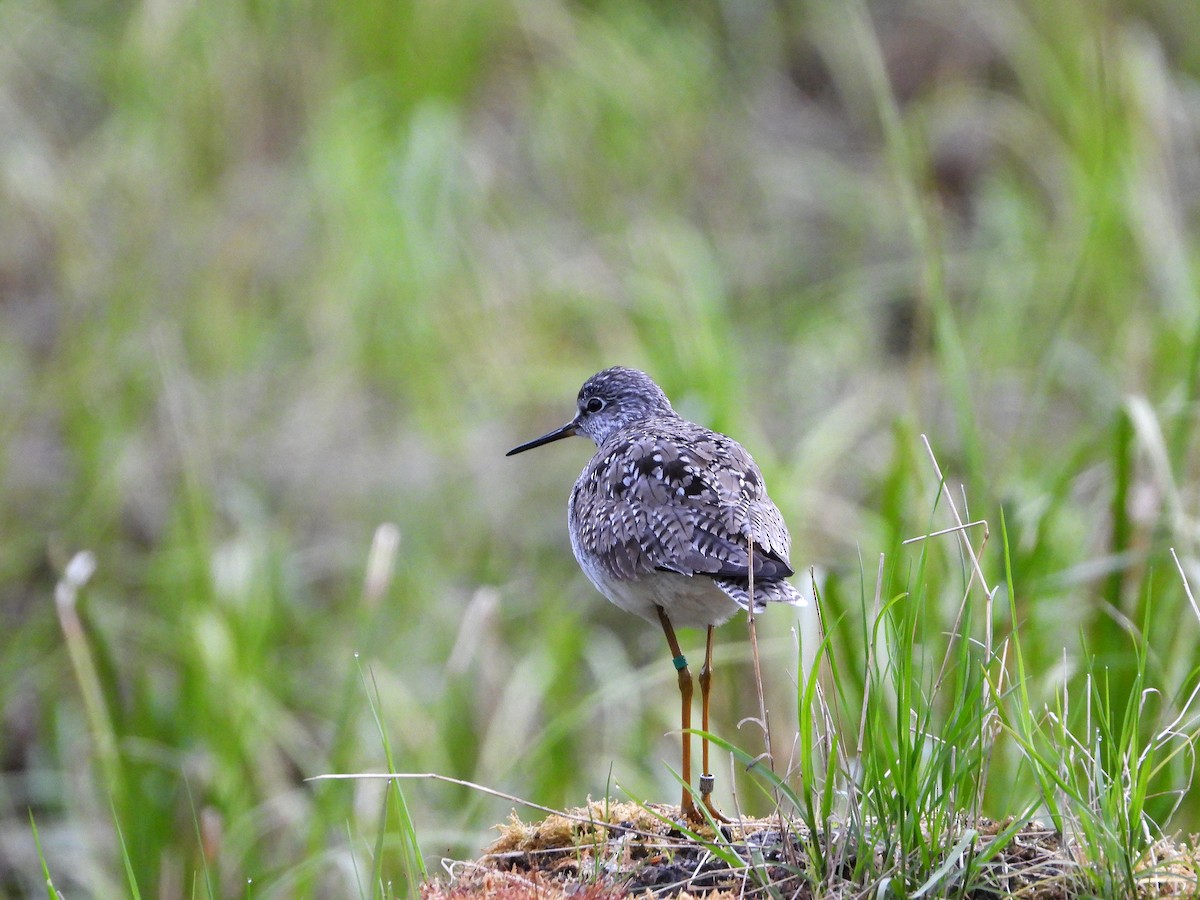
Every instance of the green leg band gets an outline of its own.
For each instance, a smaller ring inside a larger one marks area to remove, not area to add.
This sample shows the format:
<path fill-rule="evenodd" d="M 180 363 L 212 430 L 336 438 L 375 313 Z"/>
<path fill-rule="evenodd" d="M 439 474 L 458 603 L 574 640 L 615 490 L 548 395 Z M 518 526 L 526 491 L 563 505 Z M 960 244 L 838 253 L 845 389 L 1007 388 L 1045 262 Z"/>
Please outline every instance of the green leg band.
<path fill-rule="evenodd" d="M 673 663 L 677 671 L 681 671 L 687 667 L 687 662 L 685 656 L 680 655 L 673 658 Z"/>

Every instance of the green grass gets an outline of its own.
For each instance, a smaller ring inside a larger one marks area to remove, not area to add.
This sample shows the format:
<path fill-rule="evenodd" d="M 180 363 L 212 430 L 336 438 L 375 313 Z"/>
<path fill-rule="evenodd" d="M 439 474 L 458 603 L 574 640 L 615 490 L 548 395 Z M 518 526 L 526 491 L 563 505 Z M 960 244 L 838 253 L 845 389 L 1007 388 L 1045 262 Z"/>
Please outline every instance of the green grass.
<path fill-rule="evenodd" d="M 0 5 L 0 708 L 0 891 L 254 897 L 403 894 L 442 857 L 474 854 L 512 804 L 454 783 L 309 782 L 328 772 L 435 772 L 562 808 L 618 786 L 649 800 L 675 797 L 677 694 L 661 635 L 605 604 L 577 570 L 566 542 L 565 497 L 588 452 L 582 440 L 545 449 L 539 463 L 503 459 L 506 449 L 565 420 L 584 377 L 616 362 L 648 368 L 686 415 L 735 435 L 753 451 L 792 530 L 796 568 L 818 567 L 821 619 L 770 614 L 758 622 L 779 775 L 813 823 L 848 810 L 839 760 L 859 759 L 861 818 L 889 819 L 906 891 L 917 891 L 945 862 L 953 814 L 1046 815 L 1097 856 L 1095 892 L 1123 891 L 1147 835 L 1200 830 L 1187 718 L 1165 733 L 1198 684 L 1197 623 L 1170 551 L 1196 586 L 1200 338 L 1192 100 L 1200 73 L 1200 15 L 1188 3 L 1003 0 L 938 8 L 809 1 L 666 7 L 623 0 L 576 5 L 212 3 L 173 8 L 7 1 Z M 719 634 L 713 731 L 733 747 L 762 743 L 742 719 L 758 710 L 745 634 L 733 623 Z M 991 523 L 979 581 L 954 535 L 901 543 L 947 526 L 951 497 L 965 519 Z M 719 770 L 718 800 L 765 812 L 777 788 Z M 54 594 L 84 550 L 97 568 L 66 606 Z M 370 551 L 378 525 L 396 524 L 397 549 Z M 928 434 L 946 478 L 933 475 L 920 435 Z"/>
<path fill-rule="evenodd" d="M 953 581 L 954 560 L 937 551 L 936 542 L 959 543 L 955 533 L 927 538 L 911 566 L 906 588 L 889 597 L 883 557 L 872 601 L 864 583 L 861 618 L 840 615 L 828 595 L 819 604 L 827 635 L 798 697 L 799 740 L 791 778 L 761 775 L 784 800 L 781 809 L 802 822 L 808 835 L 804 878 L 818 892 L 840 897 L 847 880 L 858 890 L 886 884 L 897 896 L 964 895 L 971 890 L 1007 891 L 1041 881 L 1049 891 L 1055 876 L 1078 895 L 1116 897 L 1151 891 L 1159 872 L 1145 862 L 1149 850 L 1174 834 L 1165 824 L 1185 800 L 1200 724 L 1195 692 L 1172 697 L 1150 682 L 1145 645 L 1130 635 L 1133 683 L 1129 697 L 1113 694 L 1111 673 L 1090 657 L 1044 706 L 1033 695 L 1021 627 L 994 634 L 979 612 L 987 610 L 1002 585 L 971 577 L 996 568 L 1012 586 L 1008 536 L 1002 520 L 1000 567 L 975 549 L 986 541 L 961 544 L 960 578 L 969 583 L 951 629 L 929 629 L 934 592 Z M 1029 821 L 1053 827 L 1073 854 L 1060 874 L 1016 858 L 996 866 Z M 1011 819 L 1003 828 L 991 824 L 997 808 Z M 723 742 L 744 763 L 754 757 Z M 852 672 L 866 672 L 865 683 L 854 684 Z M 846 635 L 868 638 L 857 649 Z M 1009 596 L 1015 622 L 1016 593 Z"/>

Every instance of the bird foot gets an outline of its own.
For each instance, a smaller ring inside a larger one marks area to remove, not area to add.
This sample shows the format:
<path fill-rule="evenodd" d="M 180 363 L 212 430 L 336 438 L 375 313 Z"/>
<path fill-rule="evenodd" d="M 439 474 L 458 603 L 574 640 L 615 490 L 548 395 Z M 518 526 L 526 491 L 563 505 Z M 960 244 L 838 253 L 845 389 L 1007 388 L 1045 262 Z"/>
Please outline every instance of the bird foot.
<path fill-rule="evenodd" d="M 700 776 L 699 787 L 701 802 L 712 818 L 718 822 L 728 824 L 731 820 L 725 817 L 716 807 L 711 798 L 712 792 L 715 786 L 715 777 L 711 774 L 705 773 Z"/>
<path fill-rule="evenodd" d="M 733 820 L 726 817 L 718 810 L 709 797 L 705 797 L 702 801 L 705 808 L 712 819 L 721 824 L 730 824 Z"/>
<path fill-rule="evenodd" d="M 700 777 L 699 789 L 700 795 L 700 802 L 707 814 L 702 813 L 697 807 L 690 790 L 685 789 L 681 804 L 681 811 L 684 817 L 689 821 L 705 825 L 709 817 L 720 824 L 728 824 L 733 821 L 724 816 L 715 805 L 711 797 L 715 779 L 713 775 L 705 774 Z"/>

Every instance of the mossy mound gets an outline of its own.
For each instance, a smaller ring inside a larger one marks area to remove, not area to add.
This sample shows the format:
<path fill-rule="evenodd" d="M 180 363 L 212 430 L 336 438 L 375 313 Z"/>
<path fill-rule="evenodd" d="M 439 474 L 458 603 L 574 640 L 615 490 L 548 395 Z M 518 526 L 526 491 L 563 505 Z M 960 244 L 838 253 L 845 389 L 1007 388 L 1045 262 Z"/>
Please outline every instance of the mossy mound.
<path fill-rule="evenodd" d="M 615 900 L 619 898 L 704 898 L 708 900 L 776 896 L 794 898 L 874 895 L 891 877 L 905 877 L 902 865 L 889 869 L 876 847 L 869 884 L 862 880 L 853 843 L 837 834 L 817 842 L 799 823 L 776 817 L 697 827 L 683 821 L 678 807 L 590 801 L 587 806 L 549 815 L 540 821 L 525 824 L 515 814 L 499 828 L 500 835 L 477 860 L 448 863 L 449 878 L 424 885 L 423 900 L 462 900 L 485 897 L 507 900 Z M 1018 896 L 1039 900 L 1056 900 L 1094 895 L 1095 883 L 1084 877 L 1085 862 L 1067 848 L 1057 832 L 1034 823 L 1025 824 L 997 849 L 995 842 L 1005 830 L 1002 823 L 984 821 L 964 832 L 932 870 L 930 895 Z M 1195 896 L 1199 882 L 1195 839 L 1188 846 L 1162 840 L 1149 849 L 1135 869 L 1138 898 Z M 964 888 L 959 876 L 967 860 L 985 858 L 987 863 L 974 869 L 972 883 Z M 815 848 L 824 858 L 824 874 L 817 877 L 812 855 Z"/>

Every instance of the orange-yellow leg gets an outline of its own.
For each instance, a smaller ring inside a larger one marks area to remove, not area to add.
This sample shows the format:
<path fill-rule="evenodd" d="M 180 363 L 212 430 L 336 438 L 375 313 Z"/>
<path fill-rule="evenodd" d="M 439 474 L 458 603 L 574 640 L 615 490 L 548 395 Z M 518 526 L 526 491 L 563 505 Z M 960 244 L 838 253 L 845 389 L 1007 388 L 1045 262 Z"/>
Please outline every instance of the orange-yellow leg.
<path fill-rule="evenodd" d="M 698 677 L 702 694 L 702 730 L 707 734 L 709 730 L 710 692 L 712 676 L 712 661 L 714 626 L 710 625 L 707 630 L 707 639 L 705 660 Z M 709 769 L 709 743 L 707 738 L 702 738 L 702 771 L 700 779 L 700 791 L 702 803 L 716 821 L 727 822 L 730 821 L 718 811 L 711 798 L 711 794 L 715 780 Z"/>
<path fill-rule="evenodd" d="M 693 693 L 692 677 L 688 668 L 669 618 L 661 607 L 656 607 L 678 674 L 678 682 L 681 698 L 682 752 L 682 779 L 684 783 L 681 802 L 681 809 L 684 816 L 693 821 L 698 821 L 702 819 L 695 807 L 690 790 L 691 778 L 691 705 Z"/>

